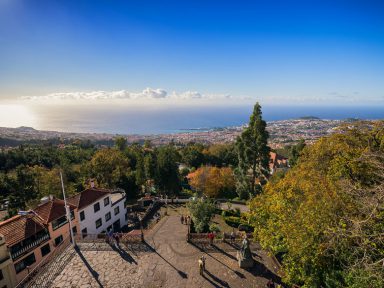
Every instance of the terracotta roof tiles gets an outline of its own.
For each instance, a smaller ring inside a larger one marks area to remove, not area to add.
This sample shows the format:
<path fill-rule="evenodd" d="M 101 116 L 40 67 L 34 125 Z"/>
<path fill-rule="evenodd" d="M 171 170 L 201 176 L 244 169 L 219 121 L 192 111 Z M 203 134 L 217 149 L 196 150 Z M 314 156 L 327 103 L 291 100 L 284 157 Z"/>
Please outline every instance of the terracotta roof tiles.
<path fill-rule="evenodd" d="M 0 234 L 4 235 L 5 240 L 6 244 L 10 247 L 31 236 L 46 228 L 43 223 L 41 219 L 32 213 L 27 215 L 17 215 L 0 223 Z"/>
<path fill-rule="evenodd" d="M 68 198 L 67 201 L 71 204 L 76 206 L 79 210 L 84 208 L 84 207 L 88 206 L 93 203 L 99 199 L 104 197 L 111 193 L 112 191 L 107 189 L 97 188 L 89 188 L 73 196 Z"/>
<path fill-rule="evenodd" d="M 34 209 L 35 213 L 39 215 L 42 219 L 45 225 L 61 217 L 66 215 L 65 204 L 63 200 L 54 198 L 45 203 L 41 204 L 36 208 Z M 76 206 L 70 203 L 66 203 L 70 206 L 70 211 L 75 210 Z"/>

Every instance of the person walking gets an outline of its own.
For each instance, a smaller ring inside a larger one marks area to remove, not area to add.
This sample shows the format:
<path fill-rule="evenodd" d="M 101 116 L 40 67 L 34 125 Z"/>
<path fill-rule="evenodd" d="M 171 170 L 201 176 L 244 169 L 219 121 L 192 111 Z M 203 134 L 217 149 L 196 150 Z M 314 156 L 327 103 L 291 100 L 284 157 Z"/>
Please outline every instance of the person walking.
<path fill-rule="evenodd" d="M 113 239 L 113 231 L 114 230 L 110 229 L 107 234 L 108 236 L 108 243 L 111 244 Z"/>
<path fill-rule="evenodd" d="M 213 245 L 213 241 L 215 237 L 215 234 L 213 232 L 209 232 L 211 233 L 208 233 L 209 242 L 211 246 Z"/>
<path fill-rule="evenodd" d="M 121 247 L 119 246 L 120 242 L 120 237 L 119 233 L 114 233 L 113 238 L 114 236 L 115 242 L 116 249 L 117 248 Z"/>
<path fill-rule="evenodd" d="M 205 257 L 203 256 L 201 256 L 198 261 L 200 275 L 203 276 L 203 274 L 205 270 Z"/>
<path fill-rule="evenodd" d="M 235 240 L 235 234 L 234 229 L 233 229 L 230 235 L 231 244 L 234 244 Z"/>
<path fill-rule="evenodd" d="M 184 224 L 184 216 L 182 214 L 180 220 L 181 220 L 181 224 Z"/>

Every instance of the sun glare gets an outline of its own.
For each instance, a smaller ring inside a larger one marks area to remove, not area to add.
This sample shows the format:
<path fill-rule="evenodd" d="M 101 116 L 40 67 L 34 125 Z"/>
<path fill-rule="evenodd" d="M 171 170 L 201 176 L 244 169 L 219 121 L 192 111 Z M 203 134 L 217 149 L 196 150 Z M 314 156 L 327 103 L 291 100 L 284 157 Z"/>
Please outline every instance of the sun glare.
<path fill-rule="evenodd" d="M 33 114 L 27 107 L 19 105 L 0 105 L 0 126 L 3 127 L 15 127 L 26 126 L 35 127 L 36 125 L 36 118 Z"/>

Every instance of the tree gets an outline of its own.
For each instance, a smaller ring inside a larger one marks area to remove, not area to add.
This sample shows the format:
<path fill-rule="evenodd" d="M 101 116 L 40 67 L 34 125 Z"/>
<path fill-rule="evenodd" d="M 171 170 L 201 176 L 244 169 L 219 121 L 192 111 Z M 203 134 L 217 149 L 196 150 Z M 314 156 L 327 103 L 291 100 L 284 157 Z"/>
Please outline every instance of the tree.
<path fill-rule="evenodd" d="M 128 161 L 124 154 L 116 149 L 108 148 L 97 151 L 91 160 L 88 166 L 89 168 L 89 176 L 96 178 L 97 182 L 102 186 L 109 188 L 116 188 L 116 185 L 124 175 L 128 172 L 129 168 Z"/>
<path fill-rule="evenodd" d="M 290 154 L 289 163 L 292 168 L 297 163 L 298 159 L 306 145 L 304 139 L 301 139 L 296 145 L 292 146 L 290 150 Z"/>
<path fill-rule="evenodd" d="M 121 151 L 124 151 L 127 147 L 127 139 L 124 137 L 119 136 L 114 139 L 116 148 Z"/>
<path fill-rule="evenodd" d="M 245 198 L 247 194 L 256 195 L 258 191 L 260 191 L 261 187 L 257 182 L 262 180 L 262 178 L 266 178 L 269 174 L 269 155 L 270 149 L 267 144 L 268 138 L 269 136 L 266 130 L 266 123 L 262 118 L 261 106 L 257 103 L 256 103 L 247 128 L 245 128 L 241 135 L 237 138 L 236 145 L 238 157 L 238 166 L 236 170 L 237 182 L 237 190 L 240 198 Z"/>
<path fill-rule="evenodd" d="M 357 123 L 341 129 L 341 133 L 322 138 L 302 151 L 302 158 L 306 161 L 299 161 L 283 178 L 268 182 L 263 193 L 253 199 L 250 206 L 252 224 L 255 226 L 255 236 L 262 246 L 281 256 L 284 270 L 284 281 L 290 284 L 298 284 L 306 287 L 384 287 L 384 261 L 384 172 L 384 122 L 375 122 L 371 123 Z"/>
<path fill-rule="evenodd" d="M 156 171 L 155 184 L 161 192 L 165 193 L 169 195 L 174 195 L 180 191 L 180 182 L 179 171 L 177 162 L 179 158 L 179 156 L 176 150 L 173 145 L 169 145 L 158 148 L 157 155 L 157 162 Z"/>
<path fill-rule="evenodd" d="M 203 149 L 203 153 L 205 158 L 205 163 L 207 163 L 213 166 L 223 167 L 224 166 L 229 166 L 236 167 L 238 164 L 238 157 L 234 143 L 229 143 L 231 144 L 215 144 L 211 145 L 204 150 Z"/>
<path fill-rule="evenodd" d="M 192 173 L 188 175 L 190 185 L 196 190 L 204 193 L 205 196 L 213 198 L 219 197 L 224 197 L 231 196 L 235 188 L 235 181 L 232 169 L 228 167 L 221 168 L 208 166 L 202 166 Z"/>
<path fill-rule="evenodd" d="M 27 207 L 29 202 L 38 198 L 38 189 L 37 184 L 35 180 L 35 175 L 33 169 L 27 166 L 21 165 L 16 168 L 15 174 L 10 177 L 6 177 L 4 180 L 5 182 L 5 186 L 9 188 L 8 192 L 9 194 L 8 201 L 9 199 L 8 211 L 10 216 L 17 214 L 17 210 L 25 210 Z"/>
<path fill-rule="evenodd" d="M 204 160 L 204 156 L 202 152 L 204 147 L 200 144 L 198 144 L 191 143 L 184 147 L 181 152 L 182 154 L 182 159 L 183 163 L 184 163 L 190 167 L 198 168 L 199 167 L 203 164 Z"/>
<path fill-rule="evenodd" d="M 198 198 L 193 200 L 192 200 L 187 203 L 187 207 L 190 213 L 195 229 L 197 233 L 201 233 L 205 231 L 208 231 L 209 227 L 209 223 L 215 211 L 215 207 L 214 203 L 210 200 L 208 199 Z"/>

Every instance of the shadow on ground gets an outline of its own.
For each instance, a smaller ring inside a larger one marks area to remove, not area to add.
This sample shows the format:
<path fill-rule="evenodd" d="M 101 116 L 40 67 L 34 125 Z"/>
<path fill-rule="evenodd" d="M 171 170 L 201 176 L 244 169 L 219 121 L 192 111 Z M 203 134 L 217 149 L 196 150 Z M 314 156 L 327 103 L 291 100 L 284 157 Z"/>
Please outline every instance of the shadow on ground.
<path fill-rule="evenodd" d="M 83 255 L 80 249 L 79 249 L 76 245 L 75 250 L 80 258 L 83 262 L 92 276 L 98 284 L 100 288 L 102 288 L 104 287 L 102 283 L 101 283 L 99 279 L 99 275 L 91 266 Z"/>
<path fill-rule="evenodd" d="M 150 250 L 151 251 L 155 253 L 168 264 L 183 278 L 186 279 L 188 278 L 188 274 L 183 271 L 182 271 L 178 269 L 166 259 L 159 253 L 158 254 L 157 250 L 148 243 L 145 240 L 144 242 L 146 246 L 147 244 L 147 246 Z"/>

